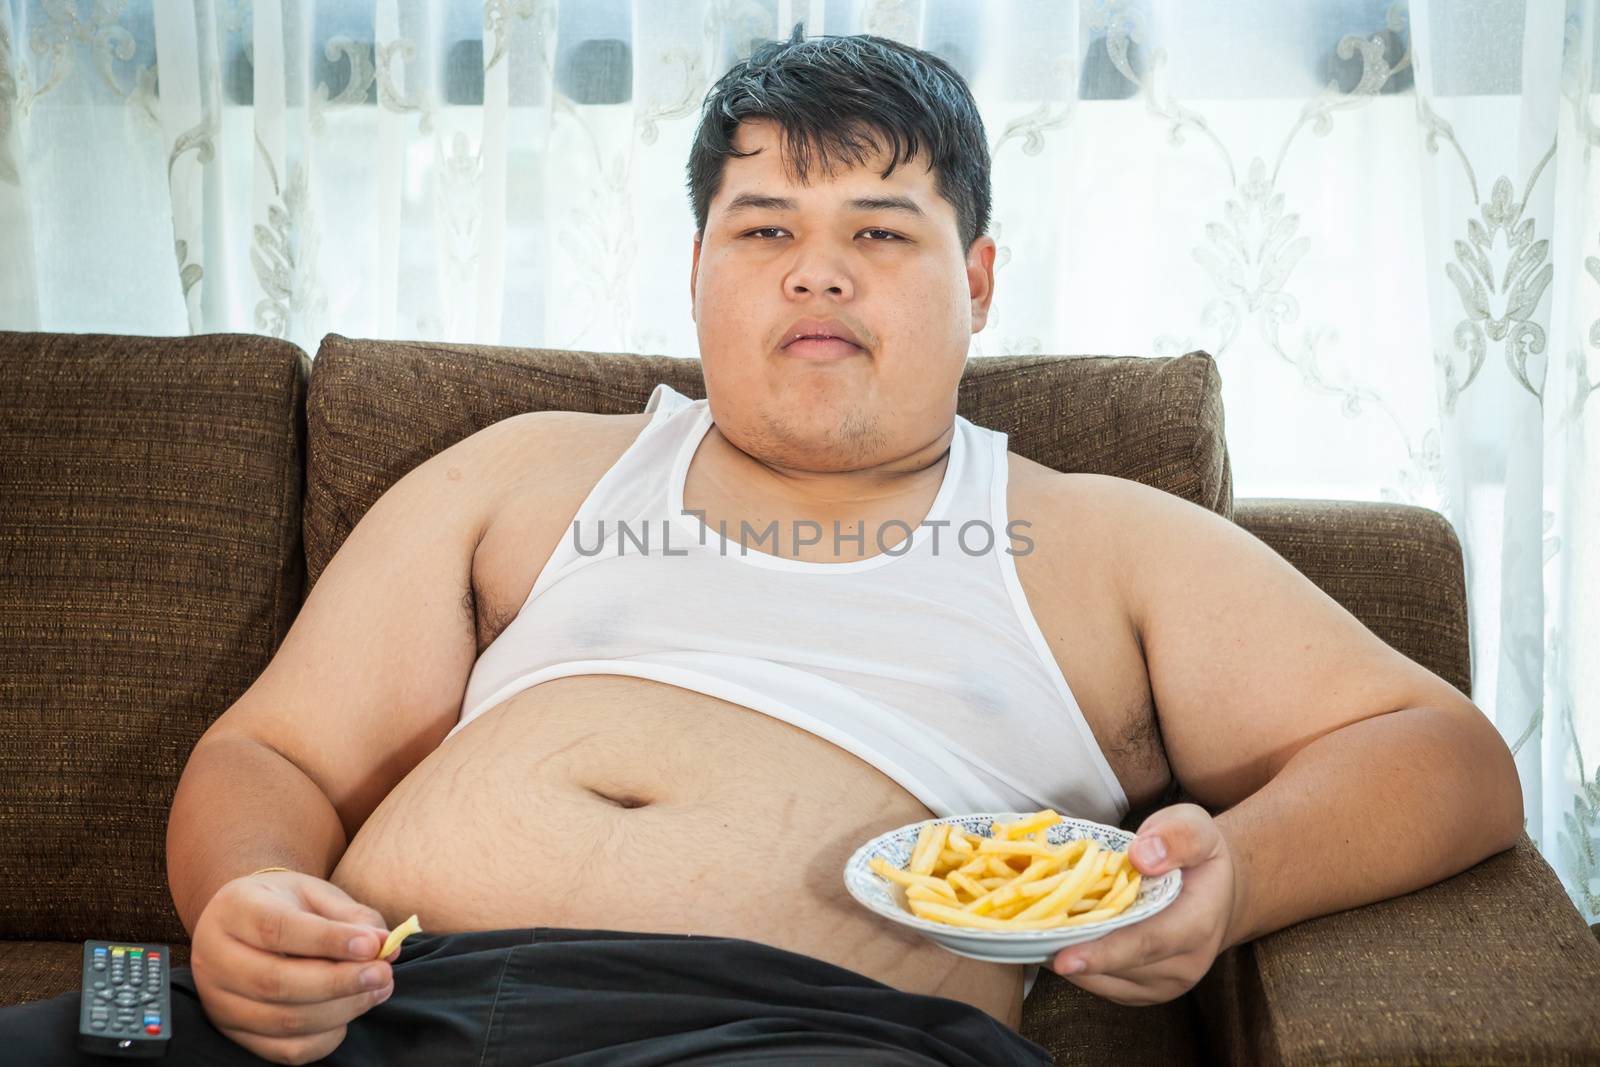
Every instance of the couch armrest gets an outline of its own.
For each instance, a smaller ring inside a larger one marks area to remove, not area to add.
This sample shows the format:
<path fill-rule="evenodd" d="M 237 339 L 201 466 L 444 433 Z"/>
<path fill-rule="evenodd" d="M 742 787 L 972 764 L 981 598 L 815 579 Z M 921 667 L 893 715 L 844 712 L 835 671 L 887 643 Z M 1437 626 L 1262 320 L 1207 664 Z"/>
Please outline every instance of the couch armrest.
<path fill-rule="evenodd" d="M 1221 1062 L 1267 1064 L 1594 1064 L 1600 1055 L 1600 946 L 1554 874 L 1525 833 L 1516 845 L 1451 878 L 1409 894 L 1301 923 L 1237 946 L 1222 956 L 1195 991 L 1213 1055 Z"/>
<path fill-rule="evenodd" d="M 1526 833 L 1517 845 L 1452 878 L 1403 896 L 1304 922 L 1237 947 L 1221 956 L 1195 992 L 1211 1053 L 1218 1061 L 1269 1064 L 1600 1063 L 1600 945 Z M 1461 548 L 1450 524 L 1435 511 L 1403 505 L 1340 501 L 1246 498 L 1235 501 L 1234 521 L 1269 545 L 1390 645 L 1470 694 L 1471 680 L 1467 606 Z"/>
<path fill-rule="evenodd" d="M 1469 694 L 1471 674 L 1466 591 L 1461 546 L 1449 522 L 1436 511 L 1408 505 L 1346 501 L 1251 498 L 1235 500 L 1234 521 L 1270 546 L 1389 645 Z"/>

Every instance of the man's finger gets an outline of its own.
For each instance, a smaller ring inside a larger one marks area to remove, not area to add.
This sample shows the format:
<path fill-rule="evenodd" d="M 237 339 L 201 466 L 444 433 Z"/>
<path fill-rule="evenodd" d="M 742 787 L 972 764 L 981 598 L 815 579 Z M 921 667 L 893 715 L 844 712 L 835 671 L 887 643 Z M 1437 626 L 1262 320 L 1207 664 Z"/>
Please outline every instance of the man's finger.
<path fill-rule="evenodd" d="M 1069 946 L 1052 958 L 1047 966 L 1062 977 L 1073 977 L 1065 970 L 1070 963 L 1081 959 L 1085 965 L 1078 975 L 1118 973 L 1152 964 L 1192 948 L 1199 939 L 1195 929 L 1208 925 L 1203 913 L 1208 878 L 1205 870 L 1184 871 L 1184 885 L 1176 899 L 1157 914 L 1093 940 Z"/>
<path fill-rule="evenodd" d="M 229 936 L 216 945 L 214 985 L 228 992 L 254 1001 L 286 1003 L 317 1003 L 355 995 L 386 986 L 392 983 L 392 965 L 378 962 L 337 961 L 270 954 Z M 363 976 L 370 967 L 376 974 L 375 984 L 365 984 Z"/>
<path fill-rule="evenodd" d="M 1069 981 L 1090 993 L 1118 1003 L 1134 1006 L 1146 1006 L 1170 1001 L 1182 995 L 1188 988 L 1179 979 L 1157 976 L 1138 981 L 1112 975 L 1070 976 Z"/>
<path fill-rule="evenodd" d="M 334 920 L 288 905 L 275 896 L 256 907 L 235 909 L 229 913 L 234 922 L 224 931 L 246 944 L 265 951 L 338 960 L 375 958 L 385 934 L 370 927 Z"/>
<path fill-rule="evenodd" d="M 1201 806 L 1191 803 L 1183 803 L 1164 808 L 1150 815 L 1141 825 L 1129 849 L 1129 856 L 1135 867 L 1143 875 L 1153 877 L 1176 868 L 1195 866 L 1216 856 L 1222 844 L 1221 836 L 1211 816 Z"/>
<path fill-rule="evenodd" d="M 296 885 L 303 898 L 314 911 L 328 918 L 367 926 L 381 930 L 380 938 L 387 934 L 391 926 L 377 909 L 352 899 L 338 887 L 325 880 L 307 880 Z"/>
<path fill-rule="evenodd" d="M 1086 975 L 1113 974 L 1157 963 L 1178 951 L 1171 929 L 1162 929 L 1156 924 L 1158 920 L 1177 907 L 1176 903 L 1160 914 L 1135 925 L 1115 931 L 1096 940 L 1063 949 L 1049 964 L 1051 970 L 1064 977 L 1082 977 Z M 1084 966 L 1075 972 L 1069 973 L 1066 966 L 1075 961 L 1081 961 Z"/>

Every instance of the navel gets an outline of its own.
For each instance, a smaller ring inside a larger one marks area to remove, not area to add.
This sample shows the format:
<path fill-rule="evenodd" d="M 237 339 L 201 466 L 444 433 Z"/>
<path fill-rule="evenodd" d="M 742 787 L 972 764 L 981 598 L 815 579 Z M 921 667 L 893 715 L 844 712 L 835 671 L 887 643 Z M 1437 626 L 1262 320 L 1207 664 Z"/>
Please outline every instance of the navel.
<path fill-rule="evenodd" d="M 653 801 L 630 794 L 612 795 L 592 787 L 585 786 L 588 791 L 606 802 L 623 809 L 634 809 L 647 806 Z"/>

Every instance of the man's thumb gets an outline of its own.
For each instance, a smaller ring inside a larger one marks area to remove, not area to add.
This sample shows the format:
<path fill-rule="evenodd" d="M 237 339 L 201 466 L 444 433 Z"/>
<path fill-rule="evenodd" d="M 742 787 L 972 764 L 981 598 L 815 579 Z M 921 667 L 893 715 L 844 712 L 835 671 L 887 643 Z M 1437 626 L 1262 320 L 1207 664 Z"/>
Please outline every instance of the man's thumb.
<path fill-rule="evenodd" d="M 1129 847 L 1129 856 L 1143 875 L 1157 875 L 1173 868 L 1194 865 L 1209 857 L 1214 848 L 1216 833 L 1209 814 L 1197 804 L 1185 803 L 1170 806 L 1154 813 L 1144 821 Z"/>

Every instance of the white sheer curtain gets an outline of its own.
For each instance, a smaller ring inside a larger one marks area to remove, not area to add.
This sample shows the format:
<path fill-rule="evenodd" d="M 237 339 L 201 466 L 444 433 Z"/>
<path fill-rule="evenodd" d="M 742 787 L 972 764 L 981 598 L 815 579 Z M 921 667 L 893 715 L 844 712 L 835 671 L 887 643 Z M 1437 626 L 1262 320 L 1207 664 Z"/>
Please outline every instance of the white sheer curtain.
<path fill-rule="evenodd" d="M 1467 547 L 1477 698 L 1516 750 L 1531 832 L 1590 922 L 1600 919 L 1600 550 L 1595 383 L 1600 383 L 1600 0 L 1237 0 L 1221 6 L 1162 0 L 566 0 L 256 0 L 0 0 L 0 328 L 163 334 L 243 330 L 288 337 L 313 353 L 324 333 L 694 355 L 687 282 L 692 224 L 683 177 L 688 145 L 709 83 L 754 45 L 804 21 L 808 34 L 874 32 L 938 52 L 968 78 L 985 116 L 994 162 L 997 297 L 974 356 L 1019 352 L 1169 354 L 1204 347 L 1220 361 L 1237 494 L 1379 498 L 1441 509 Z"/>

